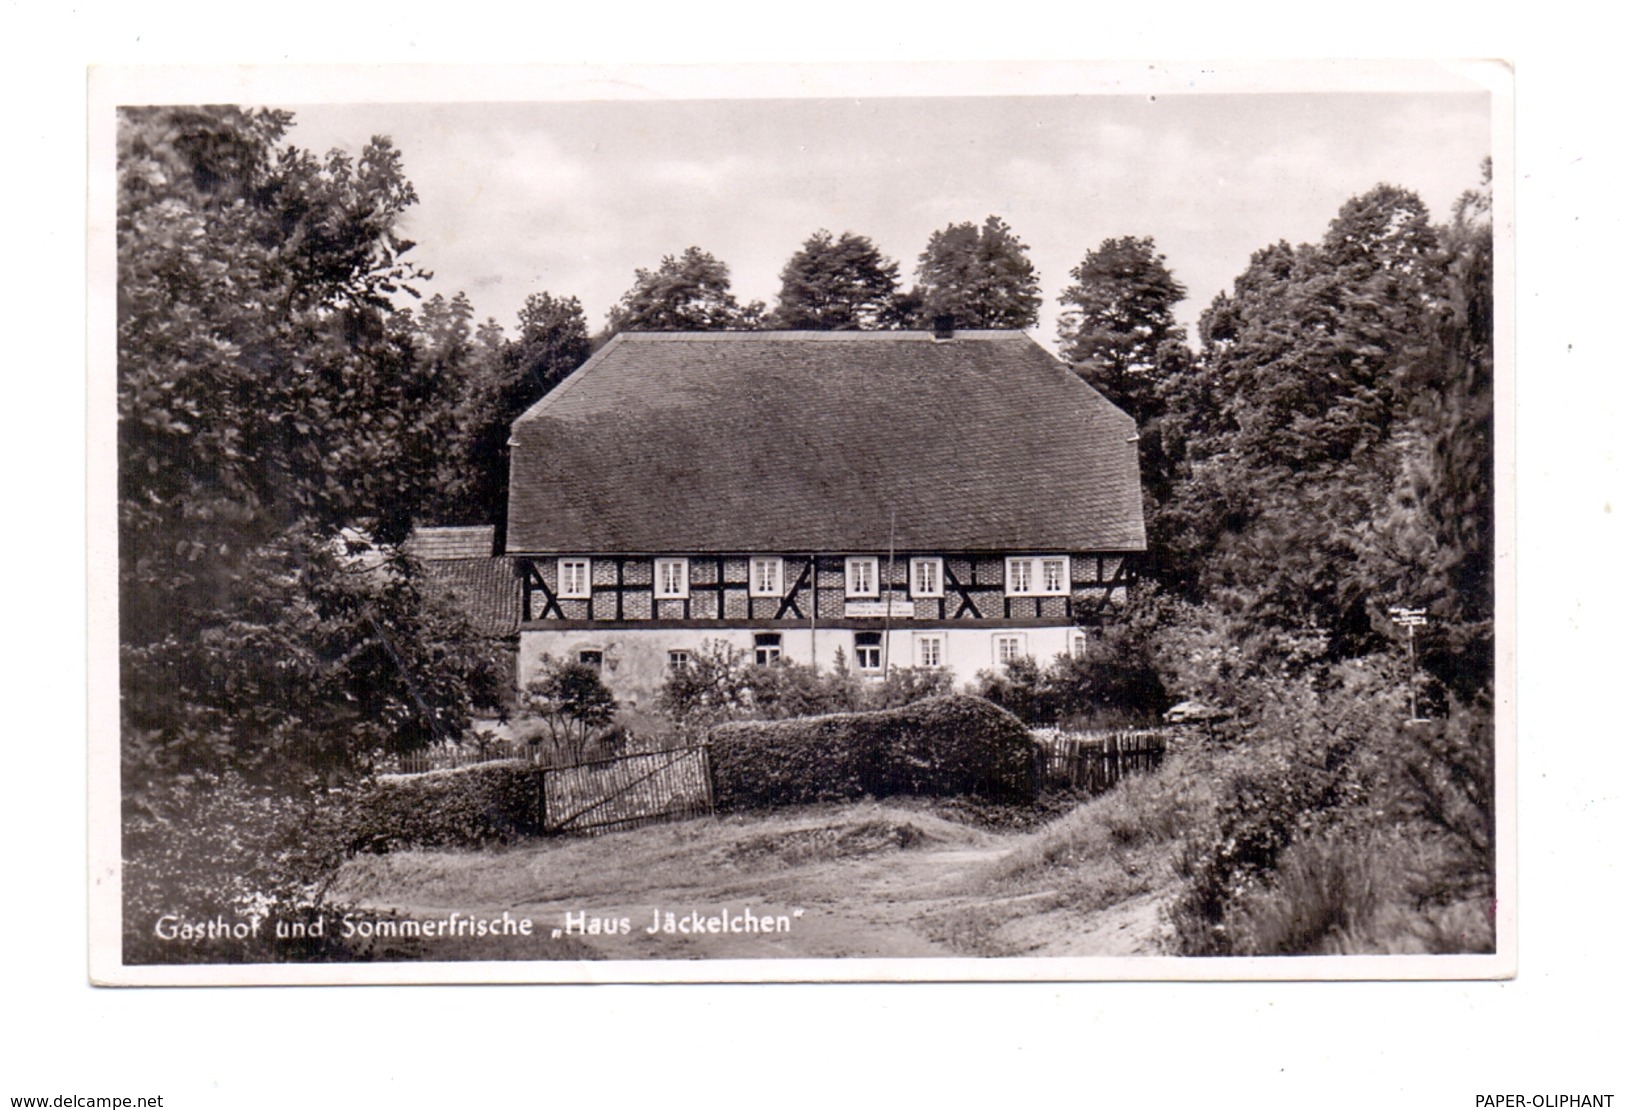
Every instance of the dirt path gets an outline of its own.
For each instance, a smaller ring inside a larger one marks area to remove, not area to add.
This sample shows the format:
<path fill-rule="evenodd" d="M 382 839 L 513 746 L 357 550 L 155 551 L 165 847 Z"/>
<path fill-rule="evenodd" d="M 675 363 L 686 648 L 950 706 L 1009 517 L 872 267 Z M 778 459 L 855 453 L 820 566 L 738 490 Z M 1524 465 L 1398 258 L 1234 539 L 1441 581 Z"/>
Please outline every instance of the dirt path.
<path fill-rule="evenodd" d="M 588 840 L 538 842 L 506 850 L 477 853 L 404 853 L 357 862 L 347 869 L 340 894 L 375 908 L 426 920 L 453 912 L 522 915 L 533 920 L 545 941 L 564 942 L 557 956 L 617 959 L 810 958 L 1133 955 L 1155 951 L 1159 934 L 1158 899 L 1148 892 L 1085 913 L 1075 897 L 1053 889 L 1014 887 L 990 879 L 997 861 L 1036 834 L 993 832 L 945 820 L 927 812 L 860 803 L 781 816 L 716 818 L 612 834 Z M 545 943 L 527 958 L 547 958 Z"/>

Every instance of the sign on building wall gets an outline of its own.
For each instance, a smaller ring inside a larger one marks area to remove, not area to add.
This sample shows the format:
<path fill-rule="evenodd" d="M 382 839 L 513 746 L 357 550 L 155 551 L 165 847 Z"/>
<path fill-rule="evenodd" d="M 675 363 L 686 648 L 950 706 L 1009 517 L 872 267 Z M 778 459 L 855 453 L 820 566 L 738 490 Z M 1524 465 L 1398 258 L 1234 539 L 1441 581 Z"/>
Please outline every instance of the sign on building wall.
<path fill-rule="evenodd" d="M 913 617 L 914 613 L 913 601 L 903 600 L 882 601 L 876 600 L 864 600 L 860 601 L 846 601 L 844 615 L 849 618 Z"/>

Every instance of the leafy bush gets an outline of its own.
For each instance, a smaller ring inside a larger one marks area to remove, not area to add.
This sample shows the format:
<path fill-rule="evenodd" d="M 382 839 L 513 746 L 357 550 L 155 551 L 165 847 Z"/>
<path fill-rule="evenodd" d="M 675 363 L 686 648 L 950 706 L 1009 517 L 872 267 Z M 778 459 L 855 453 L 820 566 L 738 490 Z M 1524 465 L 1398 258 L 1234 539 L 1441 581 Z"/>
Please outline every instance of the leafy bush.
<path fill-rule="evenodd" d="M 558 661 L 544 655 L 539 676 L 528 684 L 519 696 L 522 710 L 540 719 L 546 726 L 546 738 L 552 753 L 562 755 L 561 763 L 572 764 L 582 762 L 593 739 L 613 723 L 617 702 L 596 668 L 576 661 Z M 539 744 L 542 736 L 529 737 L 533 744 Z"/>
<path fill-rule="evenodd" d="M 707 640 L 688 665 L 669 674 L 659 694 L 659 707 L 684 733 L 701 734 L 721 722 L 743 720 L 777 720 L 892 708 L 952 692 L 952 672 L 936 669 L 893 667 L 881 681 L 862 679 L 853 674 L 839 651 L 834 668 L 823 670 L 811 665 L 782 660 L 769 665 L 757 665 L 728 644 Z"/>
<path fill-rule="evenodd" d="M 1454 707 L 1448 721 L 1409 726 L 1396 663 L 1372 656 L 1290 684 L 1255 683 L 1256 703 L 1243 707 L 1229 748 L 1215 763 L 1213 815 L 1190 826 L 1178 860 L 1187 883 L 1170 910 L 1179 946 L 1186 955 L 1267 954 L 1363 951 L 1460 951 L 1493 949 L 1493 723 L 1488 707 Z"/>
<path fill-rule="evenodd" d="M 862 685 L 862 701 L 858 708 L 879 710 L 899 707 L 930 698 L 946 696 L 954 692 L 953 674 L 949 670 L 937 668 L 892 667 L 883 679 Z"/>
<path fill-rule="evenodd" d="M 754 719 L 778 720 L 854 711 L 863 707 L 863 682 L 841 665 L 830 671 L 822 671 L 811 665 L 782 660 L 769 665 L 752 665 L 744 668 L 738 677 L 742 687 L 741 707 L 745 715 Z"/>
<path fill-rule="evenodd" d="M 1084 657 L 1059 655 L 1046 667 L 1029 658 L 1016 659 L 997 669 L 979 672 L 977 693 L 1031 724 L 1046 722 L 1066 722 L 1073 727 L 1134 727 L 1156 722 L 1172 702 L 1159 674 L 1148 661 L 1109 657 L 1104 650 L 1093 647 Z"/>
<path fill-rule="evenodd" d="M 1032 800 L 1036 792 L 1036 746 L 1020 721 L 984 700 L 962 695 L 928 699 L 895 709 L 769 722 L 735 722 L 714 728 L 709 738 L 716 806 L 720 809 L 793 804 L 858 797 L 903 794 L 945 796 L 968 794 L 997 799 Z"/>
<path fill-rule="evenodd" d="M 403 848 L 476 847 L 495 842 L 510 842 L 522 836 L 541 834 L 543 827 L 542 768 L 527 761 L 505 761 L 412 776 L 380 778 L 348 806 L 344 844 L 348 852 L 364 851 L 382 853 Z"/>
<path fill-rule="evenodd" d="M 1190 830 L 1179 863 L 1190 882 L 1172 911 L 1177 934 L 1185 954 L 1213 955 L 1237 952 L 1231 915 L 1240 899 L 1267 883 L 1282 853 L 1296 840 L 1329 832 L 1358 810 L 1366 797 L 1361 768 L 1370 766 L 1375 737 L 1392 730 L 1400 712 L 1387 677 L 1348 667 L 1339 683 L 1323 689 L 1308 681 L 1287 685 L 1257 684 L 1262 702 L 1245 712 L 1244 737 L 1218 770 L 1216 814 L 1211 822 Z"/>
<path fill-rule="evenodd" d="M 308 789 L 291 792 L 251 784 L 236 775 L 151 782 L 124 802 L 122 850 L 123 950 L 125 963 L 251 963 L 299 960 L 354 960 L 366 954 L 348 949 L 328 930 L 323 938 L 275 939 L 274 921 L 309 921 L 336 908 L 326 903 L 326 891 L 343 859 L 336 830 L 338 809 L 325 790 Z M 161 917 L 177 921 L 259 925 L 248 938 L 164 940 L 156 932 Z"/>

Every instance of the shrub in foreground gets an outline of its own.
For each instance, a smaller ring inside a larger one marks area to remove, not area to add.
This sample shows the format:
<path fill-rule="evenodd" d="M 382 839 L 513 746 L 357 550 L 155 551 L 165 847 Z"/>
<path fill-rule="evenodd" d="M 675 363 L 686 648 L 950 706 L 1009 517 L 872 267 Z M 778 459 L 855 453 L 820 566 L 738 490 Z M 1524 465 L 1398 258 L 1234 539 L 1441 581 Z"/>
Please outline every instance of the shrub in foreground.
<path fill-rule="evenodd" d="M 307 921 L 334 909 L 325 893 L 342 859 L 333 830 L 338 816 L 326 790 L 255 785 L 233 774 L 153 780 L 125 798 L 122 834 L 123 956 L 127 964 L 194 963 L 244 963 L 365 959 L 367 954 L 347 948 L 333 933 L 317 938 L 274 940 L 274 921 Z M 222 923 L 247 935 L 176 939 L 175 932 L 182 923 Z"/>
<path fill-rule="evenodd" d="M 347 847 L 350 852 L 364 851 L 381 853 L 403 848 L 474 847 L 541 834 L 543 825 L 542 768 L 527 761 L 503 761 L 417 775 L 381 778 L 351 803 L 347 820 Z"/>
<path fill-rule="evenodd" d="M 1487 706 L 1452 706 L 1450 718 L 1422 725 L 1404 724 L 1403 688 L 1392 666 L 1370 658 L 1340 667 L 1323 678 L 1280 687 L 1241 721 L 1237 739 L 1215 768 L 1214 813 L 1190 825 L 1177 860 L 1186 882 L 1170 913 L 1180 951 L 1187 955 L 1249 955 L 1409 951 L 1492 951 L 1495 860 L 1493 796 L 1493 717 Z"/>
<path fill-rule="evenodd" d="M 709 735 L 716 808 L 730 809 L 905 794 L 933 796 L 971 795 L 999 800 L 1030 801 L 1036 796 L 1036 747 L 1024 725 L 1011 714 L 979 698 L 955 695 L 928 699 L 895 709 L 779 721 L 737 722 L 720 726 Z"/>

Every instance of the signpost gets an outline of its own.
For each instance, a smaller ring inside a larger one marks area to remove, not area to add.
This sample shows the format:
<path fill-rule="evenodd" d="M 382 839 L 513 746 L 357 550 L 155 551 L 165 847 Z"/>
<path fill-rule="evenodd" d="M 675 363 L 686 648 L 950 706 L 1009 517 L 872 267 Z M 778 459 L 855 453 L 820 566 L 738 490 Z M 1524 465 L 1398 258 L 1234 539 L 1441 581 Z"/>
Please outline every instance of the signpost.
<path fill-rule="evenodd" d="M 1409 665 L 1409 684 L 1410 718 L 1412 724 L 1423 720 L 1418 714 L 1416 688 L 1415 631 L 1418 626 L 1427 626 L 1426 608 L 1417 609 L 1395 606 L 1389 608 L 1388 613 L 1395 624 L 1406 628 Z"/>

